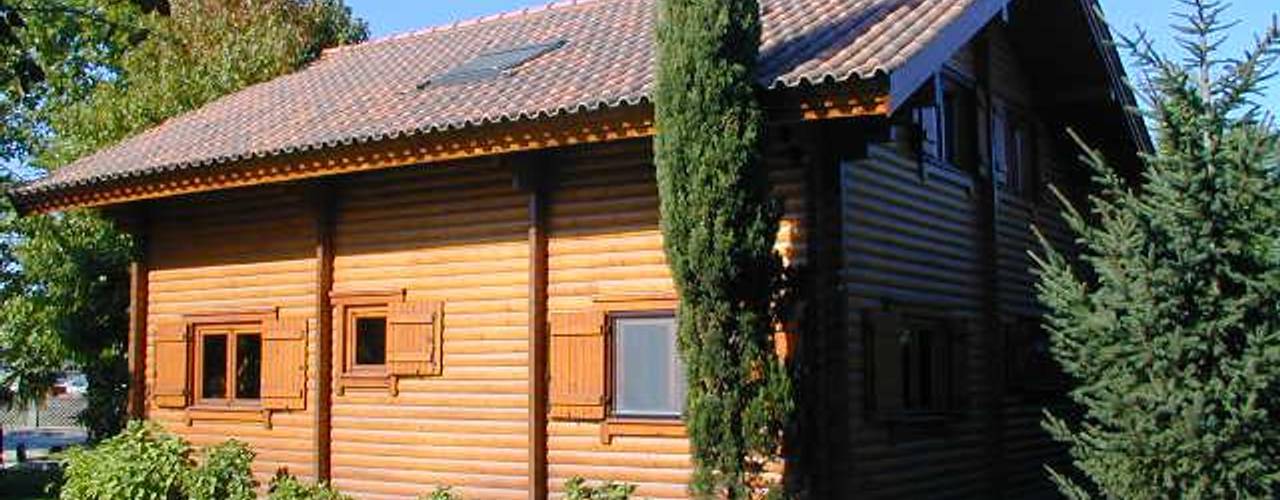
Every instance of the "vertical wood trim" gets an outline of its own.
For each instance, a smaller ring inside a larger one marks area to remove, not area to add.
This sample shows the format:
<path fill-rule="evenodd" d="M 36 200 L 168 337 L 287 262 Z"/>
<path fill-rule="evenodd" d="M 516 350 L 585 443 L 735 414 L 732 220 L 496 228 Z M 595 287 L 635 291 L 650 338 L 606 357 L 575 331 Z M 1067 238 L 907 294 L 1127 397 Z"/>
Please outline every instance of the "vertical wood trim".
<path fill-rule="evenodd" d="M 992 151 L 990 111 L 993 99 L 991 88 L 992 81 L 991 38 L 989 30 L 983 29 L 974 40 L 977 82 L 981 98 L 978 113 L 988 128 L 985 142 L 979 145 L 987 152 L 988 161 L 979 179 L 979 245 L 982 260 L 980 264 L 983 311 L 982 339 L 973 339 L 986 352 L 983 378 L 987 382 L 989 394 L 976 399 L 986 402 L 988 415 L 986 445 L 988 480 L 991 497 L 997 498 L 1003 495 L 1006 474 L 1004 468 L 1004 422 L 1002 366 L 1004 360 L 999 318 L 999 247 L 998 222 L 1000 218 L 1000 188 L 994 172 L 993 163 L 996 152 Z"/>
<path fill-rule="evenodd" d="M 529 499 L 534 500 L 545 500 L 548 495 L 547 434 L 548 412 L 548 348 L 549 336 L 547 315 L 549 270 L 548 239 L 549 178 L 549 163 L 539 158 L 517 168 L 523 168 L 524 188 L 529 191 L 528 226 L 529 258 L 529 404 Z"/>
<path fill-rule="evenodd" d="M 128 344 L 128 368 L 130 372 L 127 413 L 130 419 L 146 419 L 146 336 L 148 311 L 149 269 L 149 243 L 148 224 L 145 209 L 139 209 L 132 229 L 135 245 L 134 259 L 130 264 L 130 310 Z"/>
<path fill-rule="evenodd" d="M 316 239 L 315 248 L 316 256 L 315 303 L 317 334 L 314 364 L 316 368 L 316 395 L 313 430 L 315 459 L 314 468 L 317 481 L 328 481 L 331 477 L 331 418 L 333 370 L 332 366 L 333 350 L 333 315 L 330 294 L 333 287 L 334 267 L 334 234 L 337 212 L 337 201 L 332 184 L 322 182 L 314 187 L 313 196 Z"/>

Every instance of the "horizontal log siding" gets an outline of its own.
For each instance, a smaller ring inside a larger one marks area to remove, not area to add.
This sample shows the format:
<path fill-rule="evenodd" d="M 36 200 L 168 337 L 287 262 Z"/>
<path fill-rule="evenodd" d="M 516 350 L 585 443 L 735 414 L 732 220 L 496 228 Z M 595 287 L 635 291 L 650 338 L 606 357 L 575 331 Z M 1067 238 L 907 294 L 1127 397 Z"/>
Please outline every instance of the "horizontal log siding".
<path fill-rule="evenodd" d="M 666 262 L 660 229 L 656 180 L 649 141 L 639 141 L 605 148 L 576 149 L 560 156 L 561 182 L 553 194 L 550 212 L 549 307 L 551 311 L 577 311 L 591 306 L 597 296 L 674 292 L 674 286 Z M 638 486 L 638 498 L 686 498 L 691 465 L 687 438 L 616 436 L 610 444 L 602 444 L 599 423 L 551 421 L 548 430 L 549 489 L 553 498 L 563 498 L 563 483 L 571 477 L 627 482 Z M 788 261 L 796 264 L 805 253 L 803 226 L 805 214 L 804 171 L 785 167 L 792 161 L 783 149 L 769 157 L 776 192 L 784 201 L 786 209 L 778 247 Z"/>
<path fill-rule="evenodd" d="M 1029 252 L 1039 252 L 1041 247 L 1032 230 L 1033 225 L 1059 249 L 1070 249 L 1072 239 L 1061 215 L 1061 206 L 1045 186 L 1051 183 L 1071 193 L 1078 191 L 1075 186 L 1085 174 L 1057 144 L 1063 132 L 1034 115 L 1039 188 L 1020 193 L 1000 192 L 997 226 L 998 246 L 999 310 L 1005 319 L 1041 315 L 1043 311 L 1036 296 L 1034 267 Z M 1059 467 L 1068 464 L 1068 457 L 1041 427 L 1044 409 L 1060 407 L 1062 400 L 1041 394 L 1029 395 L 1012 388 L 1004 394 L 1002 410 L 1005 426 L 1003 451 L 1006 495 L 1015 498 L 1054 493 L 1055 489 L 1044 470 L 1045 465 Z M 1004 26 L 996 22 L 988 29 L 993 95 L 1027 113 L 1036 109 L 1032 87 L 1016 56 L 1015 50 Z"/>
<path fill-rule="evenodd" d="M 148 338 L 147 381 L 155 381 L 154 335 L 160 322 L 180 319 L 184 314 L 277 306 L 282 314 L 314 318 L 314 302 L 316 270 L 314 218 L 300 189 L 280 187 L 252 189 L 158 202 L 152 211 L 148 310 Z M 208 446 L 234 438 L 249 444 L 258 455 L 252 467 L 259 481 L 265 483 L 277 469 L 284 468 L 301 477 L 314 476 L 313 419 L 315 384 L 310 383 L 306 411 L 276 413 L 269 430 L 260 423 L 194 421 L 188 427 L 185 411 L 149 407 L 149 418 L 197 446 Z M 315 353 L 315 331 L 313 327 L 308 351 Z M 316 367 L 308 365 L 309 380 L 314 380 Z"/>
<path fill-rule="evenodd" d="M 984 493 L 984 415 L 977 408 L 968 410 L 964 416 L 941 423 L 885 423 L 870 413 L 866 355 L 862 312 L 881 307 L 884 298 L 903 304 L 926 305 L 939 311 L 978 315 L 981 311 L 981 297 L 977 199 L 961 184 L 923 175 L 919 162 L 889 146 L 871 145 L 866 159 L 844 164 L 842 171 L 844 218 L 844 258 L 843 281 L 848 297 L 848 345 L 850 364 L 846 398 L 850 406 L 852 442 L 849 452 L 855 476 L 845 486 L 865 498 L 911 498 L 936 496 L 975 497 Z M 969 401 L 980 401 L 979 391 L 988 390 L 981 374 L 989 361 L 980 338 L 972 336 L 966 340 L 968 365 L 966 370 Z"/>
<path fill-rule="evenodd" d="M 332 480 L 337 487 L 360 498 L 414 498 L 443 485 L 470 499 L 527 498 L 528 340 L 528 294 L 527 196 L 513 188 L 511 170 L 489 162 L 473 162 L 356 176 L 339 183 L 334 272 L 334 290 L 408 289 L 408 298 L 444 301 L 443 376 L 401 379 L 399 395 L 391 396 L 386 389 L 347 389 L 344 395 L 335 395 L 332 416 Z M 335 341 L 341 341 L 341 321 L 335 321 Z M 335 358 L 335 372 L 341 372 L 341 359 Z"/>

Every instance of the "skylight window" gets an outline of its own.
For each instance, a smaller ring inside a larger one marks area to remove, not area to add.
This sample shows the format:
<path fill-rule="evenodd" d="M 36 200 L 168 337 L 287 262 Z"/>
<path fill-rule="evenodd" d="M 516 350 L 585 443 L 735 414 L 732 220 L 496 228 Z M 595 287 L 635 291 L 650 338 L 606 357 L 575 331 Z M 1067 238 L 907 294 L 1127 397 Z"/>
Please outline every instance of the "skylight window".
<path fill-rule="evenodd" d="M 445 85 L 462 84 L 495 78 L 504 74 L 525 63 L 562 47 L 567 43 L 564 39 L 551 42 L 532 45 L 522 46 L 496 51 L 484 53 L 447 71 L 425 82 L 418 88 L 425 88 L 430 85 Z"/>

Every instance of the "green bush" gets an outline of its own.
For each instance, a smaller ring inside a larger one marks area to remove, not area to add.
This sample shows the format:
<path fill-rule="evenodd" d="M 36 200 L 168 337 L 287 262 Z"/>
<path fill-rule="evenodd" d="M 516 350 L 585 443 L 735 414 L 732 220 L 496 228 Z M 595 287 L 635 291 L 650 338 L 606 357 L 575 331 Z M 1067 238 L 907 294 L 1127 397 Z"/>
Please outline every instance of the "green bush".
<path fill-rule="evenodd" d="M 273 500 L 353 500 L 348 496 L 343 494 L 326 484 L 312 484 L 304 482 L 281 470 L 273 479 L 269 488 L 268 499 Z"/>
<path fill-rule="evenodd" d="M 451 487 L 439 487 L 430 494 L 421 496 L 419 500 L 463 500 L 463 496 L 453 491 Z"/>
<path fill-rule="evenodd" d="M 220 445 L 206 449 L 202 463 L 188 474 L 183 489 L 190 500 L 253 500 L 257 498 L 256 490 L 257 484 L 252 475 L 251 465 L 255 455 L 245 443 L 232 440 Z"/>
<path fill-rule="evenodd" d="M 608 482 L 596 485 L 588 485 L 583 478 L 576 477 L 568 480 L 565 485 L 566 499 L 571 500 L 629 500 L 637 488 L 633 485 Z"/>
<path fill-rule="evenodd" d="M 166 433 L 151 423 L 131 422 L 123 432 L 102 442 L 92 449 L 73 449 L 66 453 L 65 481 L 59 497 L 64 500 L 111 500 L 120 499 L 143 500 L 165 500 L 182 497 L 183 481 L 192 465 L 190 446 L 182 440 Z"/>

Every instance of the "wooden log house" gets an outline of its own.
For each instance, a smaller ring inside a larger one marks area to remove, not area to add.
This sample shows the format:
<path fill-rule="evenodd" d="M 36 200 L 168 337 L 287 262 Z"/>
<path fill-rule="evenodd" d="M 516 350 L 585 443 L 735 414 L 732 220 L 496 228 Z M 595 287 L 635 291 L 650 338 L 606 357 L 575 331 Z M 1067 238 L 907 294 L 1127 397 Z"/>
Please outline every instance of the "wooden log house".
<path fill-rule="evenodd" d="M 684 498 L 692 465 L 681 417 L 684 387 L 673 338 L 677 295 L 664 260 L 652 158 L 655 0 L 578 0 L 333 49 L 299 72 L 240 91 L 9 192 L 24 213 L 96 207 L 133 233 L 146 251 L 133 266 L 131 411 L 202 446 L 235 437 L 253 446 L 262 479 L 281 469 L 326 481 L 362 499 L 412 498 L 442 484 L 475 499 L 556 498 L 569 477 L 636 483 L 643 498 Z M 1049 489 L 1042 467 L 1063 458 L 1039 427 L 1040 411 L 1061 388 L 1039 332 L 1027 250 L 1036 248 L 1031 224 L 1062 245 L 1069 241 L 1045 186 L 1052 183 L 1079 198 L 1088 177 L 1064 131 L 1071 126 L 1113 159 L 1130 164 L 1150 145 L 1142 123 L 1124 111 L 1133 101 L 1094 0 L 762 0 L 765 29 L 759 78 L 769 122 L 766 162 L 785 212 L 777 248 L 801 277 L 795 317 L 780 329 L 780 346 L 801 374 L 801 409 L 787 445 L 789 480 L 812 498 L 1032 497 Z"/>

